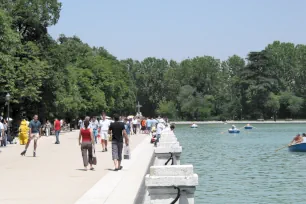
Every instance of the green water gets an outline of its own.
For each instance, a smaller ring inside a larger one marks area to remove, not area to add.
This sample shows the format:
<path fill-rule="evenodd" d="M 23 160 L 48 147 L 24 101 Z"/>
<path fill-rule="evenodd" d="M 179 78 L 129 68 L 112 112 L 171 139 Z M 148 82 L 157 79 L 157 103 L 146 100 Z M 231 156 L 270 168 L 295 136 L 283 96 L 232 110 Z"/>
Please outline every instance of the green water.
<path fill-rule="evenodd" d="M 275 153 L 275 150 L 289 143 L 297 133 L 306 132 L 306 125 L 300 124 L 257 124 L 255 129 L 246 131 L 244 130 L 239 134 L 228 134 L 227 131 L 231 125 L 201 125 L 196 129 L 192 129 L 185 125 L 176 125 L 175 133 L 183 147 L 181 159 L 181 164 L 193 164 L 195 172 L 199 175 L 199 185 L 196 192 L 196 204 L 236 204 L 240 203 L 257 204 L 293 204 L 306 203 L 306 153 L 294 153 L 288 152 L 287 148 L 281 150 Z M 237 127 L 243 126 L 238 124 Z"/>

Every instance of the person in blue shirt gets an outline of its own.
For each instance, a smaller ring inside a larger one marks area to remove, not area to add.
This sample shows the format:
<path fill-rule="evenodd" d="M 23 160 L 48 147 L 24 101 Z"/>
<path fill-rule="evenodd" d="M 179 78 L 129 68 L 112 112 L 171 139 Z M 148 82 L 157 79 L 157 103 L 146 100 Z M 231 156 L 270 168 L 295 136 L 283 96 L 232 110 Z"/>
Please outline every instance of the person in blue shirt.
<path fill-rule="evenodd" d="M 34 115 L 33 119 L 29 124 L 30 131 L 29 132 L 29 139 L 26 145 L 25 150 L 20 154 L 23 156 L 25 156 L 27 150 L 29 145 L 30 145 L 31 140 L 34 140 L 34 148 L 33 157 L 37 157 L 36 156 L 37 140 L 41 137 L 41 124 L 39 120 L 38 119 L 38 115 Z"/>
<path fill-rule="evenodd" d="M 129 120 L 127 119 L 125 119 L 125 123 L 124 123 L 125 125 L 125 129 L 128 136 L 129 138 L 131 131 L 131 125 Z"/>
<path fill-rule="evenodd" d="M 151 118 L 152 117 L 149 117 L 146 122 L 146 123 L 148 134 L 150 134 L 152 127 L 152 122 L 153 122 Z"/>

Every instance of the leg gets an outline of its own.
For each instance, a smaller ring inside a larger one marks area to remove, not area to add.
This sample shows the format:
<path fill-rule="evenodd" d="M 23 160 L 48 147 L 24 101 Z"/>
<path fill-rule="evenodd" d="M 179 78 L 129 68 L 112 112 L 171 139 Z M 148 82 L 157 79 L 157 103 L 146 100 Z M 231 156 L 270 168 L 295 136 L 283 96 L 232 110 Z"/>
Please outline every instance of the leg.
<path fill-rule="evenodd" d="M 58 130 L 55 131 L 56 139 L 56 144 L 59 144 L 59 135 L 60 131 Z"/>
<path fill-rule="evenodd" d="M 102 132 L 101 136 L 102 140 L 101 139 L 102 143 L 102 151 L 105 151 L 106 144 L 105 146 L 106 143 L 105 140 L 106 142 L 107 137 L 106 133 L 107 134 L 106 132 Z"/>
<path fill-rule="evenodd" d="M 122 168 L 121 165 L 122 157 L 123 143 L 118 143 L 118 168 L 121 169 Z"/>
<path fill-rule="evenodd" d="M 82 154 L 83 162 L 84 167 L 87 168 L 88 164 L 88 161 L 87 150 L 88 152 L 86 144 L 83 144 L 82 142 L 81 146 L 81 150 Z"/>
<path fill-rule="evenodd" d="M 93 148 L 92 144 L 88 144 L 87 146 L 88 150 L 88 160 L 91 168 L 92 168 L 93 160 L 93 150 L 92 146 Z"/>
<path fill-rule="evenodd" d="M 21 151 L 21 154 L 23 157 L 25 155 L 29 145 L 30 145 L 31 139 L 32 141 L 32 136 L 29 136 L 29 138 L 25 147 L 25 149 L 22 153 Z"/>
<path fill-rule="evenodd" d="M 102 149 L 103 152 L 104 150 L 104 145 L 105 147 L 104 140 L 105 139 L 101 139 Z"/>
<path fill-rule="evenodd" d="M 25 148 L 25 152 L 27 150 L 29 145 L 30 145 L 32 138 L 33 137 L 29 137 L 28 141 Z"/>
<path fill-rule="evenodd" d="M 97 130 L 94 130 L 94 136 L 95 142 L 97 145 Z"/>
<path fill-rule="evenodd" d="M 37 139 L 35 139 L 34 142 L 34 152 L 36 152 L 37 146 Z"/>
<path fill-rule="evenodd" d="M 115 170 L 118 170 L 119 166 L 118 165 L 118 157 L 119 159 L 118 152 L 118 147 L 117 142 L 112 142 L 112 157 L 114 162 Z"/>
<path fill-rule="evenodd" d="M 156 148 L 158 142 L 159 142 L 160 135 L 158 134 L 156 137 L 155 144 L 154 144 Z"/>

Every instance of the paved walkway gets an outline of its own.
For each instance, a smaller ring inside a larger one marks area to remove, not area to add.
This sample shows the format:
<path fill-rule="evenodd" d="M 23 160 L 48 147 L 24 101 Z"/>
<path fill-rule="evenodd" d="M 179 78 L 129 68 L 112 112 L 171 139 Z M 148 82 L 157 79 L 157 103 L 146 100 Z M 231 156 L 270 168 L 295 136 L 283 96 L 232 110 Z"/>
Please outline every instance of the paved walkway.
<path fill-rule="evenodd" d="M 109 173 L 116 173 L 111 171 L 114 167 L 111 158 L 111 149 L 109 145 L 109 152 L 101 152 L 101 145 L 96 146 L 96 153 L 99 165 L 95 166 L 95 171 L 83 171 L 82 157 L 78 143 L 78 130 L 73 132 L 63 133 L 60 138 L 61 145 L 54 145 L 55 139 L 53 136 L 40 139 L 36 158 L 32 157 L 33 148 L 33 144 L 31 144 L 25 157 L 20 156 L 20 152 L 24 149 L 24 146 L 18 145 L 10 145 L 5 148 L 1 148 L 0 159 L 0 204 L 72 204 L 76 202 L 104 176 Z M 139 144 L 144 142 L 144 138 L 148 139 L 147 135 L 131 135 L 130 144 L 132 151 Z M 140 179 L 143 176 L 139 175 Z"/>

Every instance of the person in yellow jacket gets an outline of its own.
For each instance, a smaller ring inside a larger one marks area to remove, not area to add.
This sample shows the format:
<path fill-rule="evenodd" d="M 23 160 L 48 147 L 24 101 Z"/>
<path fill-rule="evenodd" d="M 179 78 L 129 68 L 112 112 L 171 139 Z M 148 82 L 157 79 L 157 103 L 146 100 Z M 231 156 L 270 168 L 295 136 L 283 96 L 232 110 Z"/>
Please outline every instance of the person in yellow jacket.
<path fill-rule="evenodd" d="M 21 122 L 19 129 L 19 135 L 20 145 L 26 145 L 28 141 L 28 137 L 29 129 L 27 122 L 24 118 Z"/>

